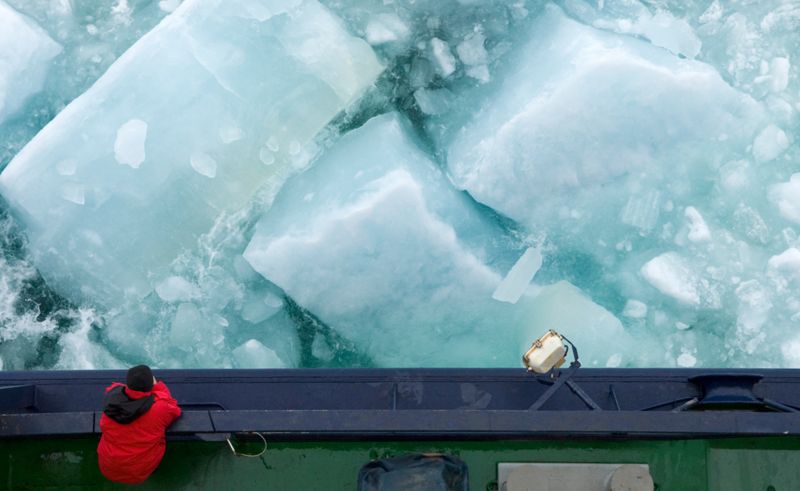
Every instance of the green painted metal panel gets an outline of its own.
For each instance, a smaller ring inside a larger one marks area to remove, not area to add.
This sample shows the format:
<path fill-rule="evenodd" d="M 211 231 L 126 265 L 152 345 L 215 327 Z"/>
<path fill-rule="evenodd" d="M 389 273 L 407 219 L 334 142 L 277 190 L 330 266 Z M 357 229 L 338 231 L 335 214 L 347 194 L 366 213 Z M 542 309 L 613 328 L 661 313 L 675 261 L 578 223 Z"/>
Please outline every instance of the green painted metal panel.
<path fill-rule="evenodd" d="M 387 442 L 352 441 L 304 442 L 271 442 L 266 453 L 258 458 L 235 457 L 224 442 L 170 442 L 162 465 L 140 489 L 287 490 L 329 491 L 355 490 L 358 469 L 371 459 L 421 452 L 437 452 L 457 455 L 469 466 L 471 489 L 476 491 L 493 490 L 496 478 L 497 464 L 501 462 L 556 462 L 647 463 L 659 491 L 767 490 L 771 484 L 776 491 L 800 489 L 800 438 L 749 438 L 730 440 L 589 441 Z M 124 488 L 105 481 L 97 469 L 96 438 L 65 438 L 59 439 L 0 440 L 0 486 L 9 489 L 63 490 Z M 239 450 L 257 453 L 262 446 L 257 443 L 246 443 Z"/>

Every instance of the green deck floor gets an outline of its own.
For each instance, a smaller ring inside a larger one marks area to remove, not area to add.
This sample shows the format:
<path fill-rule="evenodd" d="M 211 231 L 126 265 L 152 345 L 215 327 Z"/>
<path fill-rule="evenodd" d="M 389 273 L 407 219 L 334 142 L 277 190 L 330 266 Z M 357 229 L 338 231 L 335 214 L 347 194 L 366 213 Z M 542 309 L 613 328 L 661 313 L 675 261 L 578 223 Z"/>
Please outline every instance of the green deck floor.
<path fill-rule="evenodd" d="M 146 483 L 135 489 L 286 490 L 355 490 L 357 473 L 360 467 L 371 459 L 418 452 L 440 452 L 458 455 L 469 467 L 471 490 L 479 491 L 496 489 L 497 463 L 502 462 L 557 462 L 648 463 L 658 490 L 697 491 L 741 490 L 746 491 L 800 491 L 800 437 L 708 440 L 634 441 L 507 441 L 475 442 L 381 442 L 359 441 L 305 443 L 297 442 L 271 442 L 266 453 L 260 458 L 234 457 L 225 442 L 170 442 L 162 464 Z M 53 440 L 0 440 L 0 485 L 8 489 L 40 489 L 59 490 L 132 488 L 107 483 L 97 469 L 96 449 L 97 437 Z M 258 451 L 260 445 L 246 444 L 242 450 Z"/>

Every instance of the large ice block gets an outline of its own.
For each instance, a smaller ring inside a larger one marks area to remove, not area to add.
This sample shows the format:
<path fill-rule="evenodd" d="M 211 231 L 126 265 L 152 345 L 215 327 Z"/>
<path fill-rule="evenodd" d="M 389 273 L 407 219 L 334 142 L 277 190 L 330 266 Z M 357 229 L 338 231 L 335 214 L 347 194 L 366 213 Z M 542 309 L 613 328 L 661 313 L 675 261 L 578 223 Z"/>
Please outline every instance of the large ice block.
<path fill-rule="evenodd" d="M 16 113 L 29 96 L 41 90 L 48 70 L 50 61 L 62 51 L 61 46 L 48 36 L 48 34 L 31 19 L 21 14 L 0 0 L 0 123 Z"/>
<path fill-rule="evenodd" d="M 243 256 L 254 269 L 279 286 L 298 303 L 362 349 L 373 361 L 382 366 L 516 366 L 523 349 L 545 329 L 545 323 L 533 322 L 538 311 L 531 291 L 514 304 L 491 298 L 503 277 L 486 263 L 499 252 L 491 244 L 502 240 L 502 230 L 489 219 L 477 215 L 470 200 L 453 188 L 438 168 L 409 139 L 398 116 L 389 114 L 372 119 L 361 128 L 348 134 L 309 170 L 287 182 L 269 212 L 263 216 Z M 599 344 L 586 347 L 587 355 L 602 356 L 607 347 Z M 571 326 L 575 329 L 603 331 L 607 324 L 600 323 L 596 326 Z M 617 320 L 613 330 L 622 330 Z"/>
<path fill-rule="evenodd" d="M 262 185 L 277 190 L 287 177 L 306 164 L 315 151 L 315 135 L 374 82 L 382 68 L 367 43 L 348 34 L 339 19 L 315 1 L 187 1 L 126 52 L 88 91 L 71 103 L 22 150 L 0 176 L 0 191 L 7 197 L 26 226 L 33 258 L 48 283 L 70 299 L 108 306 L 143 297 L 168 276 L 168 266 L 182 251 L 193 248 L 199 236 L 208 231 L 218 216 L 241 208 Z"/>
<path fill-rule="evenodd" d="M 479 109 L 463 127 L 454 129 L 444 140 L 449 170 L 456 184 L 481 202 L 532 228 L 545 225 L 551 232 L 559 229 L 576 238 L 585 233 L 588 243 L 594 244 L 598 238 L 609 238 L 607 232 L 622 213 L 624 222 L 631 209 L 624 212 L 629 197 L 659 191 L 663 201 L 687 194 L 713 176 L 714 169 L 737 151 L 743 151 L 759 126 L 763 113 L 755 101 L 731 88 L 710 65 L 681 58 L 641 40 L 593 29 L 569 19 L 555 6 L 549 5 L 528 31 L 527 40 L 507 62 L 508 72 L 489 97 L 481 95 L 476 101 L 464 101 L 464 108 L 478 103 Z"/>

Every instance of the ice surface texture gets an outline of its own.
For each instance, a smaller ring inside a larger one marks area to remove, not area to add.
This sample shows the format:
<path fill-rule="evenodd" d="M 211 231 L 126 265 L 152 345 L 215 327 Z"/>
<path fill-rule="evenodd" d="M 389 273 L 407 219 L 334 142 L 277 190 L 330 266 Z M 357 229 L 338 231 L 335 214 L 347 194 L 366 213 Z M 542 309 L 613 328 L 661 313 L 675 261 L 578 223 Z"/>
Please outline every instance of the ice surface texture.
<path fill-rule="evenodd" d="M 124 54 L 95 85 L 60 113 L 7 167 L 0 178 L 1 191 L 24 217 L 34 261 L 50 285 L 73 300 L 108 307 L 141 298 L 167 276 L 168 266 L 184 249 L 191 249 L 221 213 L 239 210 L 260 186 L 279 184 L 308 161 L 315 152 L 313 138 L 338 113 L 356 99 L 375 79 L 382 69 L 367 43 L 348 34 L 338 19 L 315 1 L 275 2 L 187 1 Z"/>
<path fill-rule="evenodd" d="M 19 110 L 29 96 L 41 90 L 51 60 L 62 51 L 61 46 L 48 36 L 46 32 L 31 19 L 17 12 L 4 2 L 0 0 L 0 124 Z"/>

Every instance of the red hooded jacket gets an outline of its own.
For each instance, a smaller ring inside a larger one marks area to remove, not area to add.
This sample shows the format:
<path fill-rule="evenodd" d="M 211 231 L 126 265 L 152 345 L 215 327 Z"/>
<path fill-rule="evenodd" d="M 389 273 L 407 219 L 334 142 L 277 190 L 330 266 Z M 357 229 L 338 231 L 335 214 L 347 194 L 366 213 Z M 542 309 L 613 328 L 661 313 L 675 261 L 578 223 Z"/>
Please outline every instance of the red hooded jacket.
<path fill-rule="evenodd" d="M 103 413 L 100 422 L 102 436 L 97 450 L 99 467 L 104 476 L 112 481 L 129 484 L 137 484 L 146 480 L 159 464 L 164 454 L 166 446 L 165 431 L 181 414 L 181 410 L 167 387 L 162 381 L 158 381 L 149 392 L 142 392 L 130 389 L 123 384 L 115 382 L 106 389 L 106 394 L 118 387 L 122 388 L 124 394 L 132 405 L 147 401 L 134 417 L 133 421 L 123 424 Z M 147 409 L 149 402 L 145 398 L 152 395 L 152 405 Z"/>

